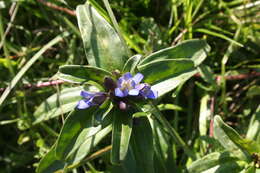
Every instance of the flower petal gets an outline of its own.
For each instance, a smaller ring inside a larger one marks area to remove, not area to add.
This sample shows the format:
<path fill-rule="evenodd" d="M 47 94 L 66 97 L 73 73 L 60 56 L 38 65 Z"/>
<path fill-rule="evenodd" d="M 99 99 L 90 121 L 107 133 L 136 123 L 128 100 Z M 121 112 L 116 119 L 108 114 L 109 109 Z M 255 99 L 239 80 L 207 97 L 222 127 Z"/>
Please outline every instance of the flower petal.
<path fill-rule="evenodd" d="M 86 109 L 90 107 L 91 106 L 87 100 L 80 100 L 78 103 L 77 108 L 80 109 Z"/>
<path fill-rule="evenodd" d="M 123 77 L 126 81 L 127 80 L 131 78 L 132 78 L 132 76 L 130 72 L 128 72 L 124 74 Z"/>
<path fill-rule="evenodd" d="M 122 77 L 120 77 L 117 82 L 117 86 L 121 88 L 122 87 L 122 83 L 126 80 Z"/>
<path fill-rule="evenodd" d="M 89 98 L 94 96 L 96 94 L 86 91 L 81 91 L 80 95 L 83 97 L 88 99 Z"/>
<path fill-rule="evenodd" d="M 152 99 L 156 99 L 158 96 L 158 92 L 156 91 L 151 90 L 147 93 L 146 97 Z"/>
<path fill-rule="evenodd" d="M 139 90 L 137 89 L 132 89 L 127 93 L 132 96 L 135 96 L 139 95 Z"/>
<path fill-rule="evenodd" d="M 137 85 L 136 84 L 135 89 L 142 90 L 146 85 L 143 83 Z"/>
<path fill-rule="evenodd" d="M 133 78 L 133 80 L 135 83 L 136 84 L 140 83 L 142 80 L 144 76 L 140 73 L 137 73 Z"/>
<path fill-rule="evenodd" d="M 123 91 L 119 88 L 116 88 L 115 91 L 115 95 L 119 97 L 125 97 L 125 95 Z"/>

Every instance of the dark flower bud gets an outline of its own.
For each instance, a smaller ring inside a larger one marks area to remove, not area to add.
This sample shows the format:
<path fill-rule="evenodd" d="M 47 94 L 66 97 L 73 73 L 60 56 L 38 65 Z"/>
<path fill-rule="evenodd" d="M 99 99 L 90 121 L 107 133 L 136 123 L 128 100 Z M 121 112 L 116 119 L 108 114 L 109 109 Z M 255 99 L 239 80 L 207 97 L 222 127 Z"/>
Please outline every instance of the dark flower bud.
<path fill-rule="evenodd" d="M 109 77 L 105 77 L 104 80 L 104 85 L 105 89 L 109 91 L 109 90 L 114 91 L 114 90 L 117 86 L 116 82 L 111 78 Z"/>
<path fill-rule="evenodd" d="M 101 94 L 93 97 L 93 98 L 92 102 L 97 105 L 101 105 L 106 99 L 107 97 L 108 96 L 104 93 Z"/>

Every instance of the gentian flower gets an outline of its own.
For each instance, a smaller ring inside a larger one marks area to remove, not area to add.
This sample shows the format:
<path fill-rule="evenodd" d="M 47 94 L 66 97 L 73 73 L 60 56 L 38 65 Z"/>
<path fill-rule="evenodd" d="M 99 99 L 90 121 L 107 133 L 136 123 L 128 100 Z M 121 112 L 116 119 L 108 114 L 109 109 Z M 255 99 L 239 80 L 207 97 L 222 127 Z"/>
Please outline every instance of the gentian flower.
<path fill-rule="evenodd" d="M 130 75 L 132 74 L 128 72 L 129 73 L 126 73 L 121 77 L 118 79 L 117 84 L 117 88 L 115 88 L 115 96 L 119 97 L 134 96 L 141 96 L 145 98 L 149 98 L 154 99 L 158 97 L 158 96 L 157 92 L 153 91 L 149 85 L 145 83 L 140 83 L 142 80 L 144 76 L 140 73 L 138 73 L 134 76 Z"/>
<path fill-rule="evenodd" d="M 140 89 L 140 95 L 144 97 L 145 98 L 156 99 L 158 96 L 158 92 L 153 91 L 151 88 L 151 86 L 145 83 L 141 84 L 137 87 Z"/>
<path fill-rule="evenodd" d="M 83 97 L 84 97 L 84 99 L 79 101 L 77 107 L 79 109 L 85 109 L 91 107 L 91 106 L 100 105 L 104 102 L 107 96 L 106 93 L 102 92 L 98 92 L 94 93 L 86 91 L 81 91 L 80 95 Z"/>

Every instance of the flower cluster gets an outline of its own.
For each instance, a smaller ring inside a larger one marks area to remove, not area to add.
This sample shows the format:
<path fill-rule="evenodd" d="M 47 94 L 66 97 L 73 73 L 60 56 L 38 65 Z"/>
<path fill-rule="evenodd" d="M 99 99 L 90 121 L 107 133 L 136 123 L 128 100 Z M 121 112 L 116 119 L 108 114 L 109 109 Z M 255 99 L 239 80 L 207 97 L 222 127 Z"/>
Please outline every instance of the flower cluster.
<path fill-rule="evenodd" d="M 151 89 L 151 86 L 145 83 L 140 83 L 142 80 L 144 76 L 140 73 L 138 73 L 134 76 L 132 76 L 130 72 L 126 73 L 115 82 L 110 78 L 105 78 L 104 86 L 110 92 L 108 93 L 102 92 L 90 93 L 92 92 L 82 91 L 80 95 L 84 98 L 84 99 L 78 102 L 77 108 L 80 109 L 85 109 L 91 107 L 91 106 L 100 105 L 105 101 L 107 97 L 112 95 L 110 94 L 111 92 L 113 97 L 114 96 L 115 96 L 120 99 L 121 98 L 131 96 L 136 96 L 147 99 L 147 98 L 151 99 L 155 99 L 158 97 L 158 93 L 155 91 Z M 120 101 L 119 107 L 126 107 L 125 103 L 122 101 Z"/>
<path fill-rule="evenodd" d="M 153 91 L 149 85 L 145 83 L 140 83 L 142 80 L 144 76 L 140 73 L 138 73 L 133 77 L 130 72 L 126 73 L 121 77 L 118 79 L 117 84 L 117 88 L 115 88 L 115 95 L 119 97 L 133 96 L 137 96 L 139 95 L 145 98 L 149 98 L 154 99 L 158 97 L 158 96 L 157 92 Z"/>

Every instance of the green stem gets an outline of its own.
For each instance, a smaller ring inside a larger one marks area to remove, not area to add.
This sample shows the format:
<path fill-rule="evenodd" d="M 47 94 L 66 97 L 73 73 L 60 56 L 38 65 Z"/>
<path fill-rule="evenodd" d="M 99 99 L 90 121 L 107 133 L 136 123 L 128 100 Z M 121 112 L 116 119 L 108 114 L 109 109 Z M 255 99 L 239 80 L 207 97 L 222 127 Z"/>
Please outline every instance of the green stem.
<path fill-rule="evenodd" d="M 170 124 L 161 113 L 157 107 L 151 102 L 150 104 L 153 108 L 153 113 L 154 115 L 158 120 L 168 131 L 168 132 L 173 139 L 176 143 L 178 145 L 183 148 L 184 152 L 190 157 L 191 157 L 192 160 L 196 160 L 196 156 L 193 152 L 193 151 L 189 149 L 187 145 L 183 140 L 178 133 Z"/>
<path fill-rule="evenodd" d="M 225 54 L 222 59 L 221 64 L 221 102 L 223 106 L 224 113 L 227 114 L 227 110 L 226 93 L 226 81 L 225 77 L 226 71 L 226 65 L 230 55 L 233 52 L 235 44 L 232 41 L 229 46 Z M 235 34 L 234 39 L 235 40 L 237 40 L 239 35 L 240 35 L 241 27 L 241 25 L 238 25 L 238 28 Z"/>
<path fill-rule="evenodd" d="M 58 137 L 60 135 L 58 133 L 54 131 L 54 130 L 44 123 L 42 123 L 40 124 L 43 129 L 45 130 L 51 135 L 55 137 Z"/>

